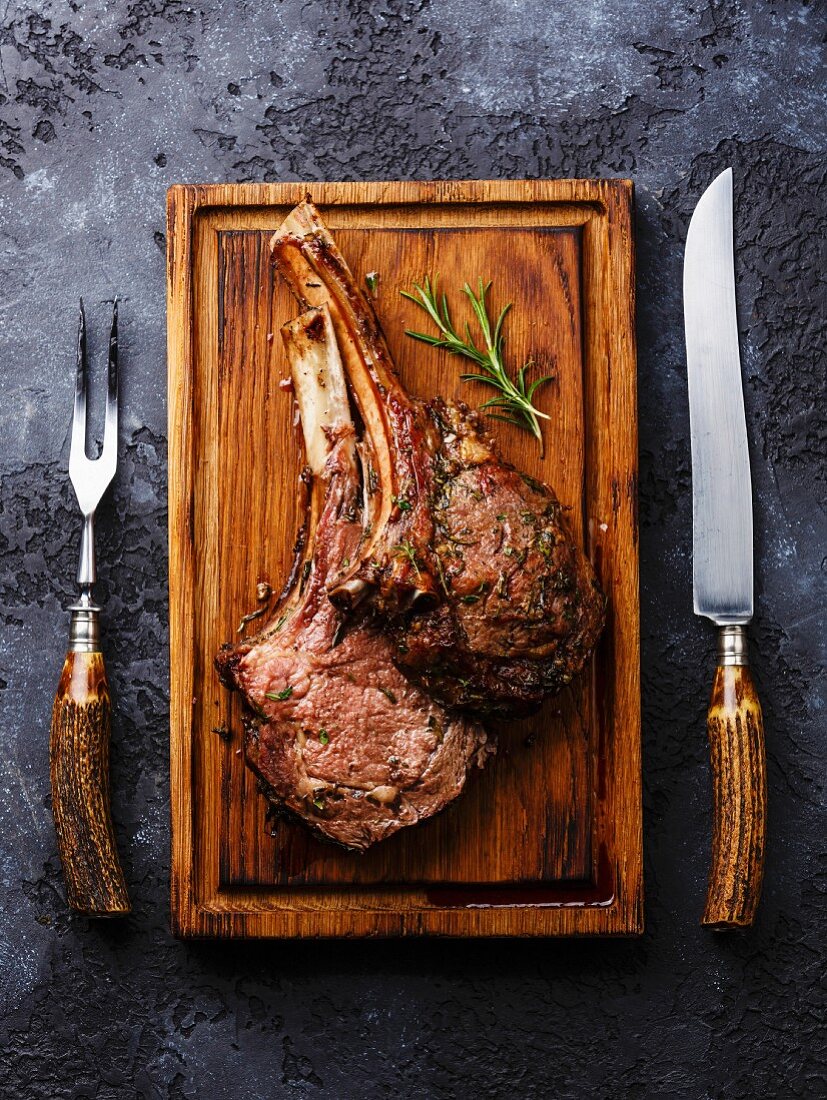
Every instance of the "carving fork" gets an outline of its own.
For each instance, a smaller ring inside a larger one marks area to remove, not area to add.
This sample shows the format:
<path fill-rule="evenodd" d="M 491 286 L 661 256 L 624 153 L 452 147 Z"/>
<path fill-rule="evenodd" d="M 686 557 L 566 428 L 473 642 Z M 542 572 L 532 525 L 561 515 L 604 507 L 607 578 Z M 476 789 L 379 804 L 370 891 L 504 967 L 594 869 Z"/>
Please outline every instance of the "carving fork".
<path fill-rule="evenodd" d="M 95 510 L 116 472 L 118 423 L 118 356 L 117 299 L 114 304 L 108 356 L 108 380 L 103 448 L 99 457 L 92 461 L 86 454 L 87 367 L 85 315 L 81 299 L 78 331 L 76 380 L 69 465 L 69 473 L 83 518 L 78 573 L 79 598 L 71 607 L 69 646 L 53 707 L 50 738 L 50 769 L 53 809 L 59 852 L 67 887 L 67 899 L 72 909 L 90 916 L 107 917 L 129 913 L 130 903 L 118 856 L 111 817 L 109 789 L 110 695 L 100 644 L 99 611 L 91 593 L 96 579 L 94 528 Z"/>

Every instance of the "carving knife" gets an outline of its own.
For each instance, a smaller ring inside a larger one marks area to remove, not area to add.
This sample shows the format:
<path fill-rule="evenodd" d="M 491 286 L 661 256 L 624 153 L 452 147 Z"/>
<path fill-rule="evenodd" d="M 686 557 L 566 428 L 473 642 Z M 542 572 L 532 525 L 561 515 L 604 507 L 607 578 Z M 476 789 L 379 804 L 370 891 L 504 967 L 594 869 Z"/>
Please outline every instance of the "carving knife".
<path fill-rule="evenodd" d="M 712 859 L 703 924 L 716 928 L 751 925 L 755 916 L 763 878 L 766 805 L 766 770 L 762 711 L 749 668 L 746 628 L 753 616 L 753 538 L 751 482 L 737 330 L 733 242 L 733 170 L 726 169 L 710 184 L 695 208 L 687 234 L 683 287 L 692 455 L 694 611 L 717 625 L 717 663 L 707 721 L 710 748 L 713 795 Z"/>

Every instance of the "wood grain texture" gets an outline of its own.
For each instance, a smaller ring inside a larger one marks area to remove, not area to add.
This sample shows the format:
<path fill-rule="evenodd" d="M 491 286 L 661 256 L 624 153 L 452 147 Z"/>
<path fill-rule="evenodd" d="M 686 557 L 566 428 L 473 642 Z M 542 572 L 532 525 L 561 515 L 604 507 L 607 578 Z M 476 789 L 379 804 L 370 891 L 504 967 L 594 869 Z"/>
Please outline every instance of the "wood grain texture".
<path fill-rule="evenodd" d="M 766 770 L 762 711 L 749 668 L 745 666 L 719 666 L 716 671 L 707 721 L 710 746 L 713 799 L 713 831 L 711 868 L 703 924 L 719 929 L 752 925 L 760 898 L 763 876 L 766 821 Z"/>
<path fill-rule="evenodd" d="M 50 768 L 53 810 L 60 856 L 65 878 L 69 905 L 78 912 L 95 917 L 119 916 L 129 913 L 131 907 L 119 861 L 110 810 L 109 763 L 111 704 L 102 653 L 70 653 L 66 656 L 53 707 L 50 740 Z"/>
<path fill-rule="evenodd" d="M 181 935 L 540 935 L 641 930 L 641 875 L 634 313 L 630 185 L 624 181 L 524 181 L 493 183 L 250 185 L 172 188 L 169 197 L 170 568 L 172 692 L 173 926 Z M 376 308 L 404 383 L 414 394 L 456 396 L 478 404 L 487 391 L 460 383 L 457 361 L 416 344 L 403 334 L 423 321 L 397 293 L 425 272 L 439 271 L 447 289 L 480 275 L 493 279 L 492 305 L 515 302 L 506 331 L 508 361 L 515 366 L 530 356 L 556 376 L 540 401 L 551 417 L 544 461 L 532 437 L 501 424 L 496 429 L 505 458 L 554 486 L 610 597 L 609 622 L 590 671 L 532 720 L 501 725 L 499 757 L 443 815 L 360 856 L 323 845 L 297 825 L 269 826 L 266 805 L 241 757 L 239 700 L 219 687 L 211 657 L 255 605 L 256 583 L 265 579 L 277 590 L 286 577 L 298 524 L 297 479 L 303 460 L 291 395 L 278 385 L 288 374 L 277 330 L 297 309 L 268 262 L 267 238 L 308 189 L 358 278 L 379 271 Z"/>

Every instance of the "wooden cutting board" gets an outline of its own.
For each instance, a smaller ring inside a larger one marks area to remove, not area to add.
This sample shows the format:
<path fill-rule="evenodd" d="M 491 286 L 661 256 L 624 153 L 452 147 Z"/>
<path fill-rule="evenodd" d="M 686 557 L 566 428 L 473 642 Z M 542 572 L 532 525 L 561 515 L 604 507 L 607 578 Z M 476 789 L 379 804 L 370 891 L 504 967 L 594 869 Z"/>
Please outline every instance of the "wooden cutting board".
<path fill-rule="evenodd" d="M 172 924 L 182 936 L 559 935 L 642 931 L 636 384 L 631 183 L 627 181 L 516 181 L 175 186 L 168 196 L 169 481 L 171 690 Z M 398 293 L 424 274 L 438 272 L 462 319 L 459 289 L 465 280 L 492 279 L 491 308 L 514 302 L 506 327 L 507 360 L 513 369 L 530 357 L 555 380 L 541 391 L 539 406 L 549 414 L 544 459 L 531 436 L 504 424 L 495 425 L 504 457 L 555 487 L 610 599 L 607 627 L 588 671 L 532 719 L 498 724 L 500 751 L 485 771 L 472 776 L 463 795 L 437 818 L 394 837 L 361 856 L 313 839 L 302 825 L 275 821 L 242 759 L 239 697 L 220 687 L 212 657 L 256 604 L 256 582 L 282 587 L 299 523 L 297 483 L 304 457 L 291 394 L 278 384 L 288 374 L 278 330 L 298 309 L 272 268 L 267 241 L 292 206 L 309 191 L 358 279 L 377 271 L 376 309 L 406 388 L 422 397 L 441 394 L 479 404 L 491 391 L 459 380 L 460 363 L 404 336 L 404 327 L 427 327 L 427 319 Z"/>

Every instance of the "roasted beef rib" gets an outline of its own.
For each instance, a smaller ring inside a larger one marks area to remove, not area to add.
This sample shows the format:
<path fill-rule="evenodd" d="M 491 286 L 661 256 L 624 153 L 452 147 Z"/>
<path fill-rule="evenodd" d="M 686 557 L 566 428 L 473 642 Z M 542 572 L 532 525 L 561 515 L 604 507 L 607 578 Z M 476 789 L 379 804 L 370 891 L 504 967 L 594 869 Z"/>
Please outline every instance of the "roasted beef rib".
<path fill-rule="evenodd" d="M 271 240 L 274 259 L 302 308 L 327 306 L 351 391 L 365 430 L 364 473 L 366 489 L 362 536 L 340 572 L 329 576 L 327 586 L 331 600 L 351 611 L 369 604 L 393 638 L 395 662 L 407 676 L 445 703 L 482 714 L 525 714 L 562 688 L 585 665 L 602 628 L 606 604 L 589 560 L 570 535 L 561 506 L 550 488 L 520 473 L 501 459 L 480 418 L 461 403 L 412 399 L 402 387 L 373 311 L 311 202 L 297 205 Z"/>
<path fill-rule="evenodd" d="M 333 605 L 326 594 L 356 556 L 364 536 L 364 496 L 359 451 L 350 414 L 342 367 L 327 308 L 310 310 L 282 329 L 300 411 L 309 467 L 310 495 L 308 529 L 292 585 L 282 596 L 267 626 L 258 636 L 223 648 L 215 662 L 224 684 L 241 692 L 245 701 L 245 755 L 275 807 L 301 818 L 318 833 L 353 849 L 362 849 L 438 812 L 459 794 L 473 765 L 481 766 L 493 748 L 482 726 L 472 718 L 450 711 L 403 675 L 393 664 L 394 645 L 366 604 L 352 612 Z"/>

